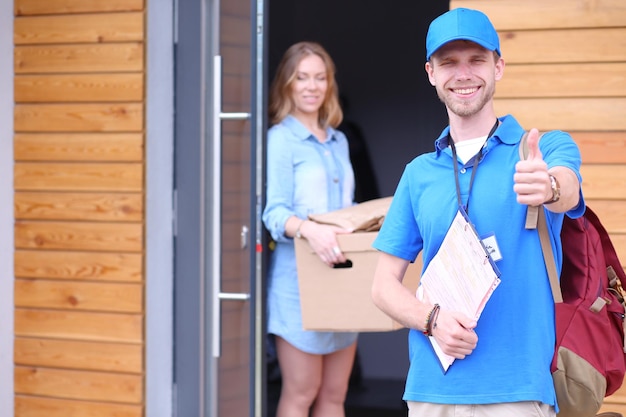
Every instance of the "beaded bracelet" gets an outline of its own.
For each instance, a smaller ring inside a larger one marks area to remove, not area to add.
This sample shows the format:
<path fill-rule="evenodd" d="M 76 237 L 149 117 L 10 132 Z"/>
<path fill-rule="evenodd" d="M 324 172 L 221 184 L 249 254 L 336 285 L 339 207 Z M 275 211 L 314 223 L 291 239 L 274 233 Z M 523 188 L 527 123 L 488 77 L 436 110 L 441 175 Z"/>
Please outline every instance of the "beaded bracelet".
<path fill-rule="evenodd" d="M 432 334 L 432 324 L 434 315 L 437 313 L 440 307 L 438 304 L 434 304 L 433 308 L 430 311 L 427 316 L 425 321 L 423 334 L 427 336 L 431 336 Z"/>
<path fill-rule="evenodd" d="M 430 324 L 429 335 L 432 335 L 433 330 L 437 327 L 437 321 L 438 315 L 440 311 L 440 307 L 438 304 L 437 307 L 435 311 L 434 311 L 432 315 Z"/>

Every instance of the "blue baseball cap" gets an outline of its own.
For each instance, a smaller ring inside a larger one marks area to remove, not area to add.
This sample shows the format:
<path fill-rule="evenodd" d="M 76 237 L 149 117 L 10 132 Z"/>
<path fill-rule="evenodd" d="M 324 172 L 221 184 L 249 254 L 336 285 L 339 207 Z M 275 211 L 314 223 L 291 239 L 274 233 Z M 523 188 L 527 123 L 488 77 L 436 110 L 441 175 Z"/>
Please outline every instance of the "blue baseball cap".
<path fill-rule="evenodd" d="M 426 42 L 426 61 L 441 47 L 445 44 L 457 40 L 466 40 L 474 42 L 487 49 L 496 52 L 501 55 L 498 35 L 494 27 L 488 17 L 483 13 L 479 11 L 465 8 L 456 8 L 441 15 L 431 22 L 427 35 Z"/>

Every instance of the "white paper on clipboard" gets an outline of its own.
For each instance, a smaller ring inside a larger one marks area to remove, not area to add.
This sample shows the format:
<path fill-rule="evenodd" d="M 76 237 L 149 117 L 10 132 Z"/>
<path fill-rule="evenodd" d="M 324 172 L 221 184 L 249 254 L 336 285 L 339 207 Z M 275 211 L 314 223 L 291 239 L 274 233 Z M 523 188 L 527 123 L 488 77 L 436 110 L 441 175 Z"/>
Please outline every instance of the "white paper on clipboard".
<path fill-rule="evenodd" d="M 478 235 L 464 212 L 459 209 L 437 253 L 428 265 L 421 278 L 417 296 L 421 299 L 426 299 L 431 303 L 440 305 L 442 309 L 461 312 L 468 316 L 478 320 L 489 298 L 500 282 L 500 273 Z M 434 337 L 429 338 L 438 357 L 445 373 L 454 361 L 454 357 L 446 355 L 439 346 Z"/>

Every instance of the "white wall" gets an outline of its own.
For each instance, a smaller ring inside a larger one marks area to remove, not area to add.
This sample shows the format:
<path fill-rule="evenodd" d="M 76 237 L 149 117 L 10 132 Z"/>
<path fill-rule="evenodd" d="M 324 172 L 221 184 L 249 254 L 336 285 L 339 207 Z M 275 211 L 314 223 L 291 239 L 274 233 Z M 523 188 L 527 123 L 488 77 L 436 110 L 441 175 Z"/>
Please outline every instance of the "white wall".
<path fill-rule="evenodd" d="M 0 183 L 0 416 L 8 417 L 13 416 L 14 411 L 13 378 L 13 319 L 14 315 L 13 294 L 14 275 L 13 254 L 14 250 L 13 229 L 13 108 L 14 104 L 13 91 L 13 1 L 0 1 L 0 8 Z"/>

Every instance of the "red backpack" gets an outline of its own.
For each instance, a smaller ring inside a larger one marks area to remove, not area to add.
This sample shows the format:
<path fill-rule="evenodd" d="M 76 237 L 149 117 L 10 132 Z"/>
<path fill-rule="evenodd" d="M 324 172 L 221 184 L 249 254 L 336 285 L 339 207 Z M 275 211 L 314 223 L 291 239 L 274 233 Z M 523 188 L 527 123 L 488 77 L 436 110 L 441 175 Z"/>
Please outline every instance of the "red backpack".
<path fill-rule="evenodd" d="M 588 206 L 583 216 L 574 220 L 565 215 L 561 235 L 563 263 L 559 284 L 554 257 L 548 234 L 543 207 L 528 207 L 526 228 L 537 227 L 555 301 L 556 331 L 556 345 L 551 367 L 559 408 L 559 417 L 585 417 L 595 415 L 602 405 L 603 399 L 618 390 L 622 384 L 626 371 L 626 352 L 624 335 L 625 315 L 624 294 L 621 283 L 626 281 L 626 275 L 607 232 L 594 212 Z M 526 148 L 525 135 L 521 147 Z"/>

